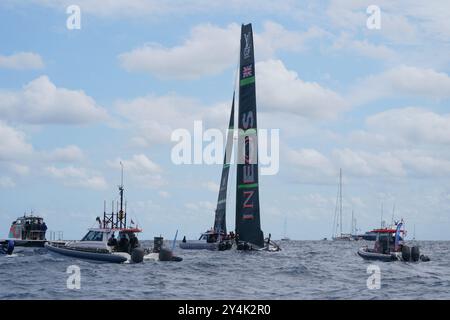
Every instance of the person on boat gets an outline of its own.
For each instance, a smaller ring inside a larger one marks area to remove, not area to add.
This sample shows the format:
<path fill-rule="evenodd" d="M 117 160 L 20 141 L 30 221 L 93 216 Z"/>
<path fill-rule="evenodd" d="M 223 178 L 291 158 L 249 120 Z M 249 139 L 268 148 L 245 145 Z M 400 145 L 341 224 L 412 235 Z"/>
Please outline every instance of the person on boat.
<path fill-rule="evenodd" d="M 24 239 L 28 239 L 30 238 L 31 226 L 30 222 L 27 220 L 25 224 L 25 228 L 24 226 L 25 231 L 25 235 Z"/>
<path fill-rule="evenodd" d="M 128 252 L 129 250 L 129 239 L 128 239 L 126 234 L 121 232 L 120 237 L 118 244 L 118 247 L 119 251 L 124 252 Z"/>
<path fill-rule="evenodd" d="M 99 224 L 99 228 L 102 228 L 102 223 L 100 217 L 96 217 L 96 220 Z"/>
<path fill-rule="evenodd" d="M 135 234 L 133 233 L 131 233 L 130 236 L 130 250 L 131 250 L 139 246 L 139 241 Z"/>
<path fill-rule="evenodd" d="M 184 236 L 182 240 L 183 244 L 184 243 L 188 242 L 186 240 L 186 236 Z"/>
<path fill-rule="evenodd" d="M 112 233 L 112 234 L 108 240 L 108 241 L 107 245 L 112 247 L 115 248 L 116 248 L 118 243 L 114 233 Z"/>
<path fill-rule="evenodd" d="M 45 240 L 45 235 L 47 230 L 47 226 L 45 222 L 43 222 L 41 226 L 41 235 L 40 240 Z"/>
<path fill-rule="evenodd" d="M 36 240 L 40 240 L 41 239 L 42 231 L 42 227 L 41 220 L 38 220 L 35 226 L 36 227 L 35 238 Z"/>

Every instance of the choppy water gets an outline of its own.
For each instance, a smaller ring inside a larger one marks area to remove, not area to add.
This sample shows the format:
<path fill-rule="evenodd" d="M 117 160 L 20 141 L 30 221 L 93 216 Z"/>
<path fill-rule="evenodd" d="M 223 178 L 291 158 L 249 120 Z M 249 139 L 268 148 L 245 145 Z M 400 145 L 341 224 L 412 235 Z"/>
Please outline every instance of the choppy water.
<path fill-rule="evenodd" d="M 146 262 L 142 264 L 97 264 L 48 253 L 43 249 L 23 249 L 11 257 L 0 257 L 0 299 L 450 299 L 450 242 L 419 242 L 421 252 L 430 256 L 431 261 L 426 263 L 381 262 L 377 263 L 381 270 L 381 289 L 369 290 L 366 283 L 369 276 L 366 269 L 371 263 L 361 259 L 355 252 L 364 242 L 298 241 L 282 242 L 283 251 L 275 253 L 261 252 L 238 252 L 233 250 L 221 252 L 181 250 L 177 249 L 176 253 L 185 259 L 181 262 Z M 68 289 L 66 283 L 69 276 L 66 272 L 69 265 L 79 265 L 81 272 L 81 289 L 77 290 Z"/>

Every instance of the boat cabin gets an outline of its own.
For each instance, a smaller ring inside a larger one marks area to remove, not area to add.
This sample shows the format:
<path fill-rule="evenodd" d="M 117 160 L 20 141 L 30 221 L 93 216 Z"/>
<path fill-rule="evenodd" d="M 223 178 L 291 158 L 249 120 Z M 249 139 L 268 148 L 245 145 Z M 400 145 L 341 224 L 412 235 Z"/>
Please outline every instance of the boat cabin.
<path fill-rule="evenodd" d="M 30 215 L 25 215 L 20 217 L 13 221 L 9 231 L 9 238 L 17 240 L 45 240 L 45 236 L 47 229 L 47 227 L 42 217 Z"/>
<path fill-rule="evenodd" d="M 112 251 L 121 252 L 131 252 L 135 248 L 139 246 L 139 242 L 136 234 L 142 231 L 141 229 L 135 228 L 108 229 L 98 228 L 91 228 L 85 236 L 78 242 L 73 244 L 80 248 L 99 248 L 100 246 L 106 249 L 110 248 Z"/>
<path fill-rule="evenodd" d="M 389 254 L 387 253 L 398 251 L 398 248 L 395 247 L 395 238 L 396 230 L 392 230 L 380 229 L 381 230 L 376 230 L 372 231 L 376 234 L 375 246 L 374 244 L 374 251 L 380 253 L 385 254 Z"/>
<path fill-rule="evenodd" d="M 205 241 L 208 243 L 213 243 L 217 242 L 218 238 L 218 233 L 213 231 L 208 231 L 206 232 L 201 234 L 200 238 L 198 239 L 201 241 Z"/>

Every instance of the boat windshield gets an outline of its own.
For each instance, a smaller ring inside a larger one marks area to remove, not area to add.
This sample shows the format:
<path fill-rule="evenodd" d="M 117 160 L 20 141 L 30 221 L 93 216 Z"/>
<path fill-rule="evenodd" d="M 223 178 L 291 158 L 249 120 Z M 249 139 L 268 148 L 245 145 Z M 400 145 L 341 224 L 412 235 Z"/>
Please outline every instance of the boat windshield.
<path fill-rule="evenodd" d="M 81 241 L 103 241 L 103 232 L 93 231 L 89 231 L 82 239 Z"/>

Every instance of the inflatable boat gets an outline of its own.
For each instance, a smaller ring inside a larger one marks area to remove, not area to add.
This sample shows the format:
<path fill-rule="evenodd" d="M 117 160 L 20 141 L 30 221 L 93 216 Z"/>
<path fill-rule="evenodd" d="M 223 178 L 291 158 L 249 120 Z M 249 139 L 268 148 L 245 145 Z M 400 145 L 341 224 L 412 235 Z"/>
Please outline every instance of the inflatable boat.
<path fill-rule="evenodd" d="M 369 260 L 375 260 L 388 262 L 390 261 L 401 260 L 399 254 L 396 252 L 385 254 L 375 252 L 367 247 L 363 247 L 358 250 L 357 254 L 364 259 Z"/>
<path fill-rule="evenodd" d="M 373 249 L 371 249 L 366 246 L 360 248 L 356 253 L 365 260 L 375 260 L 387 262 L 392 261 L 401 261 L 410 262 L 427 261 L 431 260 L 426 255 L 421 255 L 419 246 L 413 246 L 411 248 L 402 241 L 400 235 L 402 232 L 404 235 L 404 230 L 402 230 L 403 222 L 401 222 L 396 224 L 396 230 L 384 229 L 375 230 L 376 236 L 375 244 Z"/>
<path fill-rule="evenodd" d="M 49 251 L 63 255 L 81 259 L 94 260 L 92 261 L 115 263 L 122 263 L 131 260 L 131 255 L 127 253 L 123 252 L 112 252 L 108 250 L 104 250 L 99 248 L 76 248 L 66 244 L 50 243 L 45 243 L 45 246 Z"/>

